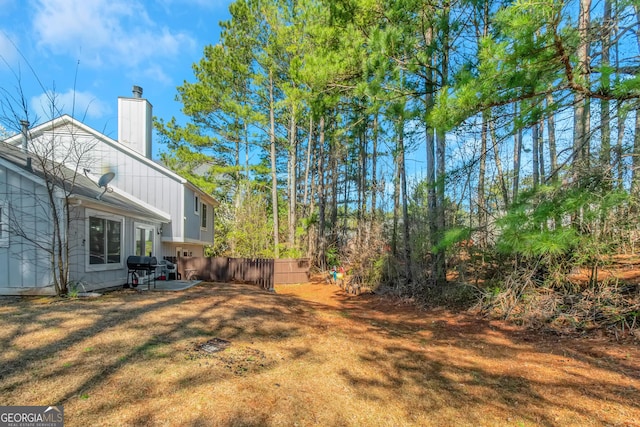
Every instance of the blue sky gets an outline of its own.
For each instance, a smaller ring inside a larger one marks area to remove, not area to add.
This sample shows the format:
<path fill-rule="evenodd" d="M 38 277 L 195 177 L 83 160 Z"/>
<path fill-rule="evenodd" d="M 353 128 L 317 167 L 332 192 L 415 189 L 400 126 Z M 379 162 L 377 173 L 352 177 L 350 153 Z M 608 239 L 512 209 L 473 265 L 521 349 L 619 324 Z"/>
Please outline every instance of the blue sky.
<path fill-rule="evenodd" d="M 18 96 L 20 86 L 32 113 L 39 117 L 38 124 L 51 119 L 50 104 L 44 91 L 54 91 L 63 112 L 71 114 L 75 104 L 74 115 L 90 126 L 113 138 L 117 139 L 117 96 L 131 96 L 132 85 L 142 86 L 143 96 L 151 102 L 155 116 L 166 119 L 176 116 L 181 119 L 180 104 L 175 101 L 176 89 L 184 80 L 193 80 L 191 66 L 201 58 L 204 46 L 217 43 L 219 36 L 219 22 L 229 19 L 228 8 L 230 0 L 0 0 L 0 87 L 12 96 Z M 162 147 L 154 140 L 154 158 Z"/>

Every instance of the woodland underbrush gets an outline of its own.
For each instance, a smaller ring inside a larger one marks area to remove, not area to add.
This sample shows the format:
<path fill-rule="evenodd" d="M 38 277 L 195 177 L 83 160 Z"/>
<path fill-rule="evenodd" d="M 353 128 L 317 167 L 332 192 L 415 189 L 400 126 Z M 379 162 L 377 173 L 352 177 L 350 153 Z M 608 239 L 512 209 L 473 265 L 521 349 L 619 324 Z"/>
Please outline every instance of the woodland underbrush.
<path fill-rule="evenodd" d="M 640 339 L 640 283 L 627 282 L 614 277 L 603 280 L 589 280 L 579 281 L 570 278 L 568 274 L 561 276 L 556 275 L 551 279 L 540 272 L 539 266 L 521 266 L 505 276 L 500 282 L 494 281 L 477 288 L 478 297 L 470 309 L 485 316 L 495 317 L 515 322 L 529 328 L 567 334 L 603 330 L 613 334 L 618 339 L 625 337 L 634 337 Z"/>
<path fill-rule="evenodd" d="M 369 277 L 376 279 L 375 284 L 370 286 L 373 292 L 427 307 L 443 307 L 454 310 L 467 310 L 483 317 L 497 318 L 513 322 L 531 329 L 561 334 L 580 334 L 602 330 L 618 339 L 640 339 L 640 265 L 611 266 L 599 279 L 589 276 L 594 270 L 587 269 L 588 274 L 579 277 L 575 273 L 576 268 L 563 270 L 541 267 L 540 263 L 521 263 L 517 266 L 504 260 L 472 259 L 468 257 L 451 259 L 447 285 L 439 287 L 430 281 L 427 273 L 413 274 L 410 282 L 403 270 L 404 266 L 390 257 L 385 257 L 370 265 L 374 273 L 369 273 Z M 636 279 L 632 280 L 620 279 L 617 269 Z"/>
<path fill-rule="evenodd" d="M 428 269 L 415 268 L 410 278 L 406 273 L 406 264 L 388 255 L 377 259 L 372 265 L 374 272 L 367 275 L 374 280 L 370 282 L 369 287 L 375 294 L 383 295 L 428 307 L 444 307 L 459 310 L 465 310 L 471 308 L 481 296 L 482 292 L 478 287 L 465 280 L 460 280 L 468 276 L 459 274 L 459 271 L 452 271 L 446 286 L 435 285 L 430 277 Z"/>

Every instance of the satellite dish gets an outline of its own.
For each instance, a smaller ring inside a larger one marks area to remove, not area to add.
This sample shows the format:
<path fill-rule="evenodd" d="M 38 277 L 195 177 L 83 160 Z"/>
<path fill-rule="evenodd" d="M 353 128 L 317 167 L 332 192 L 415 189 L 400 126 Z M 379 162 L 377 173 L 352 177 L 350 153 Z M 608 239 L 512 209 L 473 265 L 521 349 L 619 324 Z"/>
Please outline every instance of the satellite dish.
<path fill-rule="evenodd" d="M 108 187 L 108 184 L 112 181 L 115 176 L 115 172 L 108 172 L 103 175 L 102 175 L 98 181 L 97 185 L 102 188 L 103 187 L 104 187 L 104 191 L 99 195 L 96 198 L 100 201 L 102 197 L 107 191 L 112 192 L 113 190 L 112 188 Z"/>
<path fill-rule="evenodd" d="M 103 175 L 102 175 L 98 181 L 98 186 L 101 187 L 105 187 L 112 181 L 115 176 L 115 172 L 108 172 Z"/>

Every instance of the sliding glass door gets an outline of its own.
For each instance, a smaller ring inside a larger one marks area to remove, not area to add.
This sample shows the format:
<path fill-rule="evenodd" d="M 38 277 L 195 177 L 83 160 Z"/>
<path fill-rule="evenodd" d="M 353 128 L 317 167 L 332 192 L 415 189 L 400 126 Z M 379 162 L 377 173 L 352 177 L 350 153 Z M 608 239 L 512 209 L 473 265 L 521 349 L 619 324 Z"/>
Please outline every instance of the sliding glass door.
<path fill-rule="evenodd" d="M 155 232 L 156 233 L 155 227 L 147 225 L 140 225 L 136 224 L 135 231 L 135 256 L 154 256 L 155 252 L 154 243 Z"/>

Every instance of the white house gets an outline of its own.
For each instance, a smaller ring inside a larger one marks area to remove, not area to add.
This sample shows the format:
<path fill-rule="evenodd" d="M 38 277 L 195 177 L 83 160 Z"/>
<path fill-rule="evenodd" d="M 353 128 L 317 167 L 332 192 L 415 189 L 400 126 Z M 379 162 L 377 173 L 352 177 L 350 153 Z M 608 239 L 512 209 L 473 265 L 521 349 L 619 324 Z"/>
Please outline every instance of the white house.
<path fill-rule="evenodd" d="M 194 185 L 165 167 L 151 160 L 152 105 L 141 97 L 142 89 L 134 85 L 133 96 L 118 98 L 118 142 L 67 115 L 62 116 L 7 139 L 0 149 L 0 294 L 53 293 L 51 255 L 41 247 L 40 240 L 46 242 L 53 226 L 46 197 L 46 176 L 34 166 L 33 158 L 53 157 L 57 163 L 66 165 L 65 172 L 78 185 L 71 190 L 57 189 L 57 203 L 68 201 L 72 206 L 67 236 L 70 248 L 70 280 L 83 282 L 89 290 L 126 284 L 128 271 L 125 259 L 130 255 L 151 255 L 157 258 L 184 256 L 203 256 L 205 247 L 213 243 L 214 209 L 218 202 Z M 30 209 L 28 203 L 37 204 L 38 208 Z M 31 216 L 25 216 L 24 212 L 34 212 Z"/>

